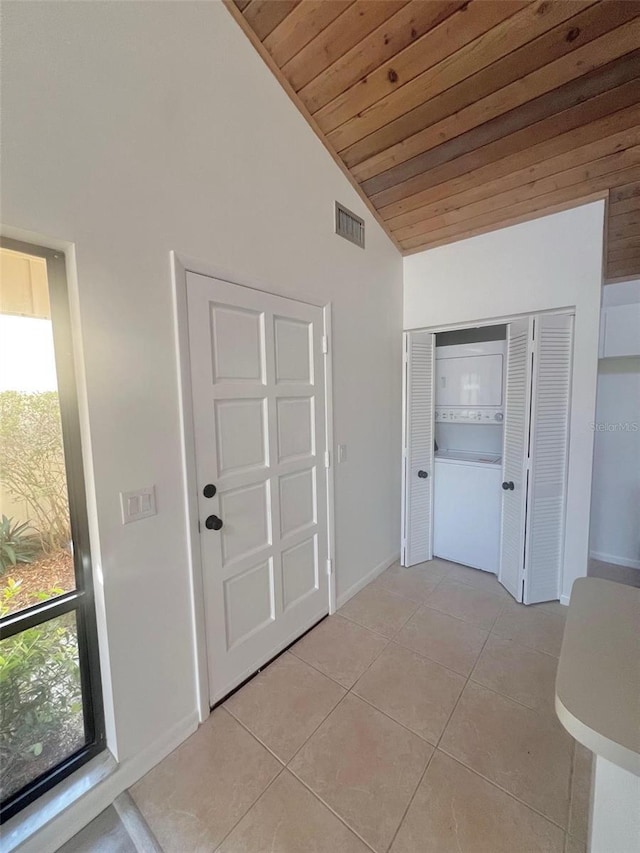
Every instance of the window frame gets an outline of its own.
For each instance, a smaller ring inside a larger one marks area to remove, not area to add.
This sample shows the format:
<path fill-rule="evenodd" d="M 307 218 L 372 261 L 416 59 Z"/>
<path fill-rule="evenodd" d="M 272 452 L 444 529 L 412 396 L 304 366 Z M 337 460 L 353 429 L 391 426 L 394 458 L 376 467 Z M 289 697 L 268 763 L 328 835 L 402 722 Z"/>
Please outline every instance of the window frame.
<path fill-rule="evenodd" d="M 75 611 L 84 723 L 86 742 L 84 746 L 16 792 L 0 804 L 0 824 L 6 821 L 100 753 L 106 748 L 105 723 L 95 602 L 79 412 L 73 350 L 73 337 L 68 294 L 65 257 L 63 252 L 0 236 L 0 247 L 45 259 L 46 263 L 65 462 L 76 589 L 6 616 L 0 620 L 0 638 L 4 639 L 61 615 Z"/>

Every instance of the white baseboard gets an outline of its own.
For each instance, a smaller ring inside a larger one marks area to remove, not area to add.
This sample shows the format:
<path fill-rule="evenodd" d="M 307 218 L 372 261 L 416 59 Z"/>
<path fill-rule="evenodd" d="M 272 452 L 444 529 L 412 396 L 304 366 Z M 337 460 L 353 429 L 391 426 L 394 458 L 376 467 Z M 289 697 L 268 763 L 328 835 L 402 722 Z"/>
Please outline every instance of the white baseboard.
<path fill-rule="evenodd" d="M 338 609 L 346 603 L 351 598 L 390 566 L 399 561 L 400 557 L 399 553 L 397 553 L 379 564 L 342 594 L 337 597 L 337 607 Z"/>
<path fill-rule="evenodd" d="M 629 558 L 592 551 L 589 556 L 593 559 L 629 568 L 640 569 L 640 559 Z"/>
<path fill-rule="evenodd" d="M 559 599 L 561 604 L 565 606 L 569 606 L 570 601 L 570 597 L 571 596 L 562 594 Z"/>
<path fill-rule="evenodd" d="M 53 853 L 110 805 L 124 791 L 130 787 L 197 730 L 199 723 L 199 713 L 195 710 L 137 755 L 120 763 L 104 778 L 92 786 L 86 780 L 88 773 L 83 767 L 50 792 L 51 800 L 48 804 L 48 811 L 55 811 L 56 798 L 60 797 L 60 812 L 35 831 L 30 831 L 32 822 L 31 809 L 37 814 L 40 807 L 40 800 L 33 804 L 3 826 L 3 833 L 0 849 L 1 853 Z M 77 799 L 73 797 L 73 790 L 78 787 Z M 70 799 L 74 800 L 65 808 Z"/>

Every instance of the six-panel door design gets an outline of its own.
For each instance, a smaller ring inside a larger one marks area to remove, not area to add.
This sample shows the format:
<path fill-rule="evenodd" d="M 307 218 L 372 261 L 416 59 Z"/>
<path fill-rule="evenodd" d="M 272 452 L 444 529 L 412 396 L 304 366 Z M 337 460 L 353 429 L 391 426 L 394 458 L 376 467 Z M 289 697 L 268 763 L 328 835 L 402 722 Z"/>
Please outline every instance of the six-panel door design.
<path fill-rule="evenodd" d="M 194 273 L 187 273 L 187 295 L 201 550 L 204 581 L 207 644 L 211 703 L 216 702 L 328 612 L 326 475 L 325 471 L 325 395 L 322 345 L 323 309 Z"/>

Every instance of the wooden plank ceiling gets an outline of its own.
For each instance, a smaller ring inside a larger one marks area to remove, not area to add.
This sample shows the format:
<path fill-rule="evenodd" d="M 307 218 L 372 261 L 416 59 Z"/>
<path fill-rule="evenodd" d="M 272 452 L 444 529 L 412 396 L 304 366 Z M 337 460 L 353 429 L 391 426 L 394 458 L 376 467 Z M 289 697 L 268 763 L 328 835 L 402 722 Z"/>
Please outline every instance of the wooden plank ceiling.
<path fill-rule="evenodd" d="M 609 194 L 606 278 L 615 279 L 640 275 L 640 0 L 342 0 L 226 0 L 227 6 L 401 251 L 408 253 L 440 245 Z"/>

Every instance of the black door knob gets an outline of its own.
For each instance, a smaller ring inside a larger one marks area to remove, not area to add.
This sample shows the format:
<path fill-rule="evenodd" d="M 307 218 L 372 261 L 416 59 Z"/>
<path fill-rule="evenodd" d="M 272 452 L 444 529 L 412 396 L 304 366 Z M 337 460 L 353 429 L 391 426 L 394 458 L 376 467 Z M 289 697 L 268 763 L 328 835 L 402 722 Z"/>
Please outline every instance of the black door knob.
<path fill-rule="evenodd" d="M 501 487 L 505 490 L 514 490 L 514 483 L 513 481 L 509 481 L 507 482 L 503 482 Z"/>
<path fill-rule="evenodd" d="M 418 473 L 418 477 L 423 479 L 428 477 L 428 472 L 423 470 L 419 470 Z"/>
<path fill-rule="evenodd" d="M 211 498 L 215 496 L 217 490 L 215 484 L 207 484 L 203 489 L 203 494 L 205 498 Z"/>
<path fill-rule="evenodd" d="M 223 523 L 221 519 L 215 515 L 211 515 L 206 518 L 205 525 L 208 529 L 217 530 L 215 531 L 222 529 Z"/>

